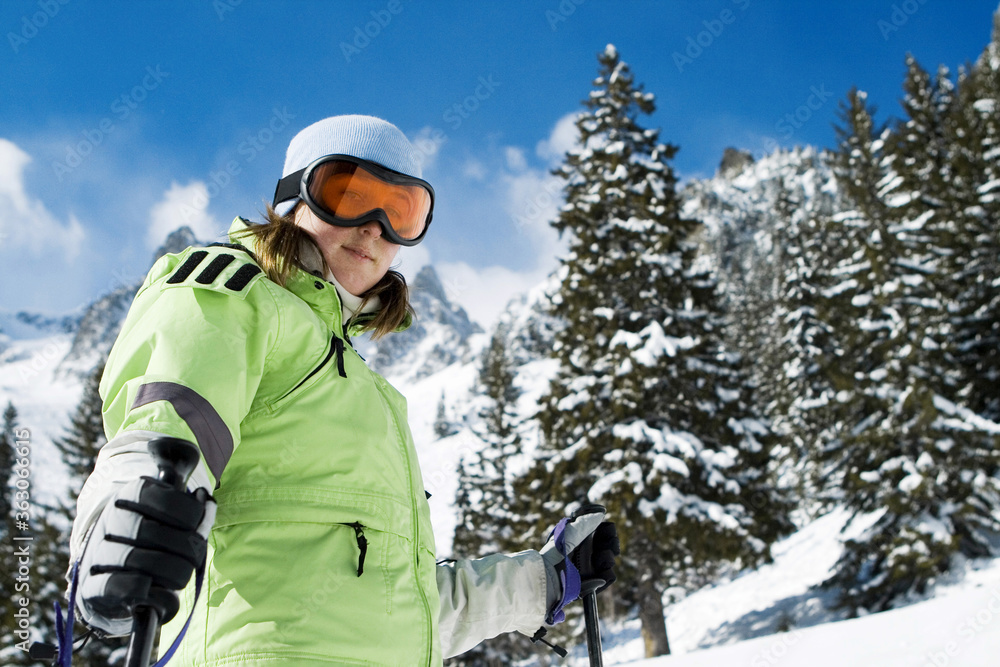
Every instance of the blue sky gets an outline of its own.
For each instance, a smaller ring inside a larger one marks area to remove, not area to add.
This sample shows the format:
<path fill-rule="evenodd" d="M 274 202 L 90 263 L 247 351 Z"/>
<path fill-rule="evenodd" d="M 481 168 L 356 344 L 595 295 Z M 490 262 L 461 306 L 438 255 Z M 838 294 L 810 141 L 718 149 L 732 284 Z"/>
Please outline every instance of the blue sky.
<path fill-rule="evenodd" d="M 989 39 L 996 0 L 844 0 L 836 2 L 725 0 L 642 2 L 563 0 L 470 2 L 399 0 L 355 2 L 220 0 L 121 2 L 35 0 L 0 3 L 0 237 L 0 311 L 69 312 L 147 271 L 152 251 L 171 229 L 186 223 L 207 238 L 223 232 L 236 214 L 257 219 L 280 173 L 287 142 L 298 130 L 320 118 L 345 112 L 378 115 L 395 123 L 426 152 L 425 173 L 439 194 L 434 224 L 423 245 L 400 251 L 401 270 L 410 277 L 428 261 L 437 267 L 451 295 L 485 325 L 511 295 L 536 283 L 555 266 L 559 242 L 548 226 L 558 201 L 560 184 L 547 173 L 573 141 L 571 118 L 591 88 L 599 52 L 611 42 L 658 104 L 646 125 L 662 129 L 661 138 L 680 147 L 673 164 L 681 178 L 711 176 L 726 146 L 742 147 L 759 156 L 778 146 L 833 146 L 837 106 L 853 85 L 868 91 L 883 121 L 898 113 L 906 52 L 912 52 L 926 68 L 957 67 L 976 58 Z"/>

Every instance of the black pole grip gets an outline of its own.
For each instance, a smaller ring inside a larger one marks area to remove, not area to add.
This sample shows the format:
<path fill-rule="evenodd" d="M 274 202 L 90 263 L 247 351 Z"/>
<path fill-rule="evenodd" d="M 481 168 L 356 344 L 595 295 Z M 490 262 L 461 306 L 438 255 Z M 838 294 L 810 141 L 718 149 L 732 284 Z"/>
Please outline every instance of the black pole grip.
<path fill-rule="evenodd" d="M 200 457 L 198 447 L 189 441 L 178 438 L 162 437 L 150 441 L 147 446 L 150 453 L 159 470 L 158 478 L 178 490 L 184 490 L 187 480 L 199 462 Z"/>
<path fill-rule="evenodd" d="M 158 479 L 181 491 L 185 490 L 187 481 L 201 458 L 196 444 L 183 439 L 170 437 L 162 437 L 151 440 L 147 445 L 148 450 L 159 470 Z M 138 606 L 133 611 L 133 625 L 126 658 L 126 667 L 148 667 L 160 622 L 159 616 L 156 610 L 147 606 Z"/>

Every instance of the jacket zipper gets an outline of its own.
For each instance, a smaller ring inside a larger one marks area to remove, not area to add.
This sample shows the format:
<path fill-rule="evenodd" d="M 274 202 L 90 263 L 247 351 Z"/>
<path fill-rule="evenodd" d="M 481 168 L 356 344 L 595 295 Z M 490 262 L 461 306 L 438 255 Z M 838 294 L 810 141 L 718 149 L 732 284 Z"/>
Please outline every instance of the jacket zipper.
<path fill-rule="evenodd" d="M 357 543 L 359 550 L 359 557 L 357 573 L 358 578 L 362 576 L 364 569 L 364 564 L 367 552 L 368 544 L 367 540 L 364 534 L 364 526 L 358 522 L 355 522 L 350 524 L 342 524 L 354 528 Z"/>
<path fill-rule="evenodd" d="M 344 344 L 342 340 L 334 335 L 331 339 L 331 346 L 327 354 L 317 367 L 314 369 L 294 387 L 277 400 L 282 400 L 294 392 L 301 387 L 324 368 L 327 363 L 331 360 L 335 353 L 337 357 L 338 374 L 342 377 L 347 378 L 344 360 Z"/>

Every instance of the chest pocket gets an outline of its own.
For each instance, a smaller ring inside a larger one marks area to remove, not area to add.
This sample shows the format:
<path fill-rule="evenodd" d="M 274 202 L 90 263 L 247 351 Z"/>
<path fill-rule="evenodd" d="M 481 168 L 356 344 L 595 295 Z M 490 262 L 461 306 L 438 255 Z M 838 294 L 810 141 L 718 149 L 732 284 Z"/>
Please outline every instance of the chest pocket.
<path fill-rule="evenodd" d="M 328 345 L 328 349 L 319 364 L 310 370 L 299 382 L 273 402 L 272 406 L 282 402 L 307 385 L 329 368 L 335 367 L 340 377 L 347 378 L 344 357 L 345 344 L 343 340 L 333 335 Z"/>

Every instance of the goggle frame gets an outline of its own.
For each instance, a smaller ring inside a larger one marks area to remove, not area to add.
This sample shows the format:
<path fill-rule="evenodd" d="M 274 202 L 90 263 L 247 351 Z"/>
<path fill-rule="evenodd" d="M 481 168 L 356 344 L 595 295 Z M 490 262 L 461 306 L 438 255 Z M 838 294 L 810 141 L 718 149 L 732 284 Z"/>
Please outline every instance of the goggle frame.
<path fill-rule="evenodd" d="M 318 158 L 304 168 L 288 175 L 278 181 L 273 201 L 274 206 L 281 202 L 297 196 L 324 222 L 338 227 L 357 227 L 373 221 L 379 222 L 385 238 L 395 244 L 412 247 L 420 243 L 426 234 L 432 221 L 435 196 L 433 187 L 422 179 L 395 171 L 372 161 L 343 154 L 332 154 Z M 338 216 L 316 202 L 309 191 L 310 180 L 316 169 L 323 165 L 335 161 L 349 163 L 364 170 L 386 183 L 393 185 L 419 186 L 425 189 L 430 197 L 430 204 L 422 231 L 418 236 L 412 239 L 404 239 L 393 227 L 387 213 L 379 207 L 354 218 L 346 218 Z M 292 188 L 297 184 L 297 192 Z"/>

